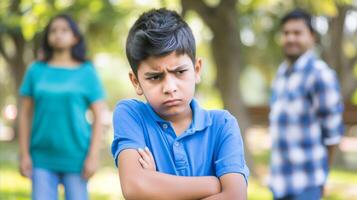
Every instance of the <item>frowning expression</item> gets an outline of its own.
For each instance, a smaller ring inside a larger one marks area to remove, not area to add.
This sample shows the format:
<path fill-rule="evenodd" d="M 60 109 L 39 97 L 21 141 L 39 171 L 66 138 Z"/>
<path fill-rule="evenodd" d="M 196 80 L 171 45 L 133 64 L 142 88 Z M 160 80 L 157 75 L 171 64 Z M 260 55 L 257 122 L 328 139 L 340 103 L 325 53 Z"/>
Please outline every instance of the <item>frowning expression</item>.
<path fill-rule="evenodd" d="M 194 95 L 195 90 L 195 86 L 200 80 L 201 62 L 198 58 L 194 64 L 187 54 L 177 54 L 175 51 L 167 55 L 159 57 L 150 57 L 140 63 L 138 67 L 137 75 L 136 77 L 132 71 L 129 75 L 137 94 L 140 95 L 144 95 L 146 99 L 150 104 L 158 115 L 164 119 L 169 121 L 173 118 L 186 114 L 191 111 L 189 105 Z"/>

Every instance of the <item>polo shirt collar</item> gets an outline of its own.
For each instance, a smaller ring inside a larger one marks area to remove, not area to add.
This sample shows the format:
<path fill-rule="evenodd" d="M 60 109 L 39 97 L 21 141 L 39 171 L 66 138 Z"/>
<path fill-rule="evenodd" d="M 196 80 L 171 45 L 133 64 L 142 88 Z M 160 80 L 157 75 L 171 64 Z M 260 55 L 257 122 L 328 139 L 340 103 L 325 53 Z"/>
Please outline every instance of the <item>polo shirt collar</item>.
<path fill-rule="evenodd" d="M 152 107 L 147 101 L 146 104 L 145 104 L 148 109 L 149 112 L 151 117 L 158 123 L 166 123 L 167 121 L 163 119 L 157 114 L 156 113 Z"/>
<path fill-rule="evenodd" d="M 193 112 L 193 119 L 190 127 L 194 129 L 194 131 L 199 131 L 204 129 L 212 124 L 212 120 L 208 112 L 202 108 L 200 106 L 198 102 L 194 99 L 193 99 L 190 104 L 191 108 Z"/>

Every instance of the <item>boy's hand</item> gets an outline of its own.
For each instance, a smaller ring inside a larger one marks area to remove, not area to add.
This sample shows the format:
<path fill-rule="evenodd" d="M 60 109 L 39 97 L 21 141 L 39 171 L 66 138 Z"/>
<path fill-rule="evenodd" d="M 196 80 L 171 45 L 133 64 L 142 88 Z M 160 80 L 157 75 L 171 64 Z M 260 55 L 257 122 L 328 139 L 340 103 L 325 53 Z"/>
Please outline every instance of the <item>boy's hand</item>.
<path fill-rule="evenodd" d="M 156 171 L 156 166 L 154 158 L 152 154 L 148 148 L 149 147 L 145 147 L 145 150 L 144 150 L 140 148 L 139 147 L 138 151 L 141 157 L 140 156 L 139 161 L 143 169 L 151 170 L 152 171 Z"/>

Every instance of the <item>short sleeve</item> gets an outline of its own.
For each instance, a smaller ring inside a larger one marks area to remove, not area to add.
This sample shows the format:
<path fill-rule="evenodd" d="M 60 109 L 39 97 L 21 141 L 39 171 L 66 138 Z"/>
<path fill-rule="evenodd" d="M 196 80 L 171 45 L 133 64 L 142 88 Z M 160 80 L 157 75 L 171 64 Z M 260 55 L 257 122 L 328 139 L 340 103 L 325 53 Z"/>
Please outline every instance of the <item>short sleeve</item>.
<path fill-rule="evenodd" d="M 33 97 L 34 91 L 34 84 L 35 78 L 34 80 L 35 75 L 34 73 L 35 63 L 34 63 L 30 65 L 28 69 L 27 69 L 22 81 L 20 88 L 19 87 L 19 92 L 20 96 L 24 96 Z"/>
<path fill-rule="evenodd" d="M 216 176 L 220 177 L 228 173 L 238 173 L 242 174 L 248 183 L 249 170 L 246 164 L 244 154 L 244 147 L 238 124 L 236 119 L 230 114 L 226 113 L 224 124 L 224 126 L 220 135 L 219 140 L 217 144 L 217 151 L 215 157 L 215 162 Z"/>
<path fill-rule="evenodd" d="M 88 87 L 88 97 L 90 104 L 91 104 L 99 100 L 101 100 L 105 98 L 105 92 L 103 88 L 102 84 L 96 70 L 95 70 L 94 66 L 91 65 L 90 68 L 90 73 L 88 79 L 89 80 Z"/>
<path fill-rule="evenodd" d="M 133 102 L 135 100 L 125 100 L 118 103 L 113 115 L 113 119 L 114 137 L 111 148 L 112 154 L 116 165 L 118 165 L 117 159 L 120 152 L 126 149 L 134 149 L 143 148 L 146 146 L 143 131 L 142 124 L 138 118 L 139 114 L 137 112 L 138 110 Z"/>

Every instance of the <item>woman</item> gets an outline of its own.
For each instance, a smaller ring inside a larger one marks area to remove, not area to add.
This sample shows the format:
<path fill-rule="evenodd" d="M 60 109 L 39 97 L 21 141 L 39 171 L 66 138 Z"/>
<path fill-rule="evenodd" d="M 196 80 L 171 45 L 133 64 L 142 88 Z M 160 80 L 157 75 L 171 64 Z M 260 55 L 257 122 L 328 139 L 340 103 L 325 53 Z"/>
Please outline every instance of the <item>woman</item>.
<path fill-rule="evenodd" d="M 51 20 L 44 31 L 43 52 L 43 60 L 32 63 L 27 71 L 19 91 L 22 98 L 19 119 L 20 172 L 24 176 L 32 179 L 32 199 L 58 199 L 58 184 L 64 184 L 66 200 L 76 199 L 74 200 L 88 199 L 87 181 L 95 172 L 98 162 L 98 152 L 101 130 L 101 115 L 104 105 L 104 92 L 99 79 L 93 66 L 85 57 L 85 43 L 77 25 L 68 15 L 58 15 Z M 89 124 L 86 119 L 86 112 L 90 108 L 93 114 L 93 124 Z"/>

